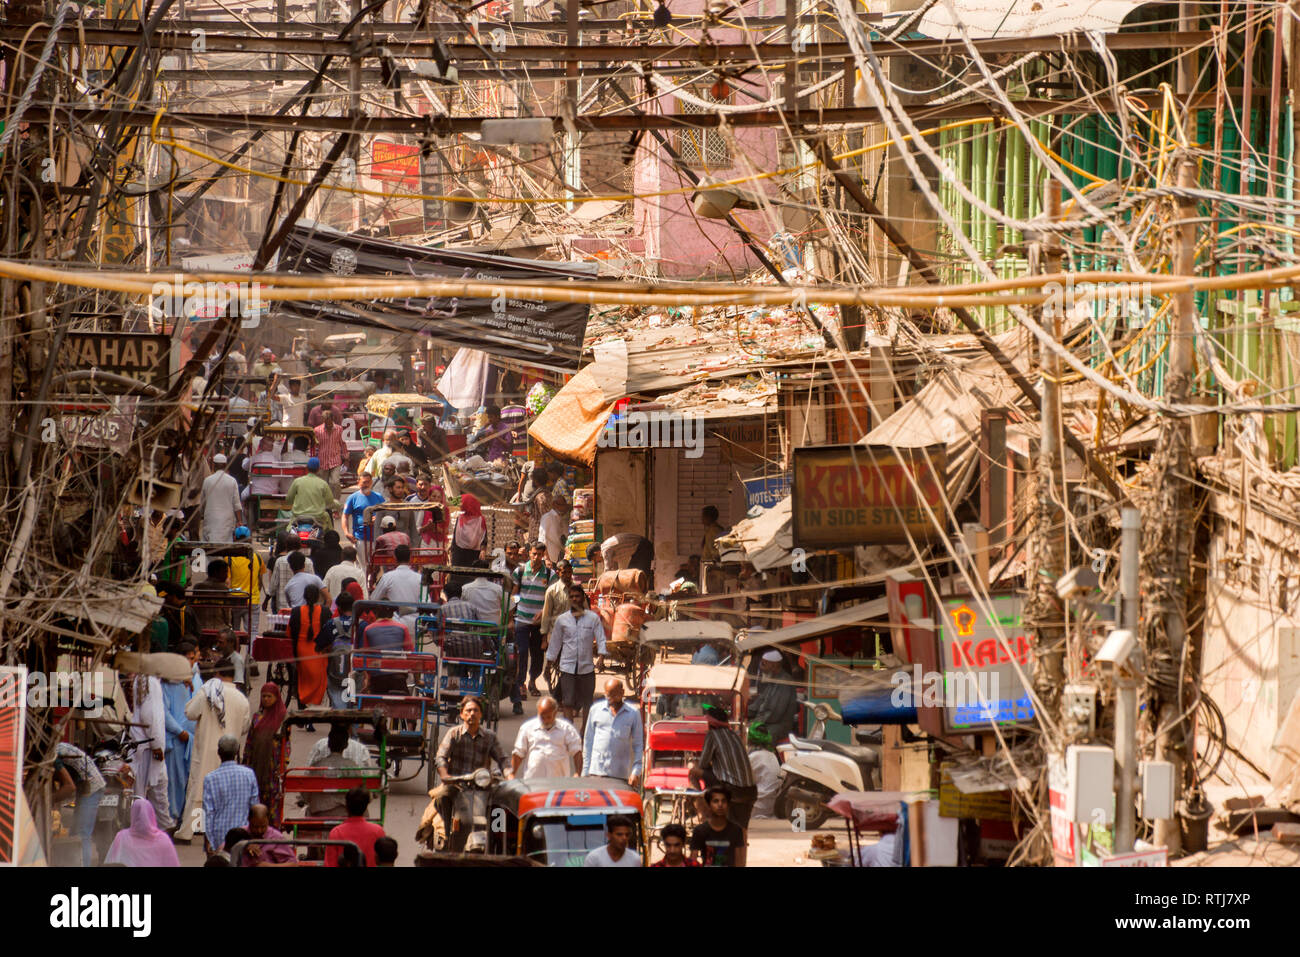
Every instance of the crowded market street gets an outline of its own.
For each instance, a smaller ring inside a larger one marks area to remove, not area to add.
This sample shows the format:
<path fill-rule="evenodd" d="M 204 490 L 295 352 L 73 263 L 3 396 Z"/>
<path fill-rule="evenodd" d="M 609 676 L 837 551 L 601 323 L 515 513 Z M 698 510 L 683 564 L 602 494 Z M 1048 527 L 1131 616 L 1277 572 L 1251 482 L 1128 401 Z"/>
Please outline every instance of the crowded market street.
<path fill-rule="evenodd" d="M 1299 0 L 239 0 L 0 0 L 0 869 L 11 914 L 48 913 L 49 928 L 188 939 L 224 888 L 257 886 L 201 870 L 294 868 L 275 899 L 309 947 L 346 918 L 381 940 L 421 898 L 296 920 L 336 869 L 364 869 L 373 900 L 387 900 L 405 868 L 493 868 L 492 903 L 531 900 L 539 868 L 641 868 L 721 868 L 749 924 L 826 888 L 871 893 L 873 927 L 974 934 L 934 915 L 970 891 L 1047 900 L 1014 931 L 1192 930 L 1224 936 L 1286 918 L 1271 868 L 1300 866 L 1300 398 Z M 702 896 L 626 920 L 720 912 L 733 901 Z M 908 869 L 899 881 L 852 882 L 863 868 Z M 587 878 L 597 912 L 618 883 Z"/>

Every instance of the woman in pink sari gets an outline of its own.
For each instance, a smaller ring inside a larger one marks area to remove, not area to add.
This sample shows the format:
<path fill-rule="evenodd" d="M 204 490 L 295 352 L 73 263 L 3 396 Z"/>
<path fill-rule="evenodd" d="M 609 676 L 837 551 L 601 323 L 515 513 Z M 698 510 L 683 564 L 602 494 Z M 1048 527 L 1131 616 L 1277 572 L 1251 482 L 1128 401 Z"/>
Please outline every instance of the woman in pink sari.
<path fill-rule="evenodd" d="M 474 495 L 466 493 L 460 497 L 460 512 L 455 521 L 450 543 L 451 563 L 456 566 L 471 566 L 479 559 L 483 550 L 487 534 L 486 519 L 482 514 L 480 503 Z"/>
<path fill-rule="evenodd" d="M 139 797 L 131 806 L 131 823 L 129 827 L 118 832 L 104 861 L 106 865 L 118 864 L 133 867 L 179 867 L 180 863 L 172 839 L 163 831 L 157 827 L 155 811 L 148 800 Z"/>

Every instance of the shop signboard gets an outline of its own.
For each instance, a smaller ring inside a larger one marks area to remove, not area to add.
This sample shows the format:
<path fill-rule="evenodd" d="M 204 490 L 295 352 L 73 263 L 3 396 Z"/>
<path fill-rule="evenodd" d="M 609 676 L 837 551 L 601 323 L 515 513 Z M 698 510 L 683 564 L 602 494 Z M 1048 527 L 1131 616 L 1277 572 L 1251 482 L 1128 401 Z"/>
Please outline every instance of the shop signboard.
<path fill-rule="evenodd" d="M 16 864 L 18 851 L 18 820 L 19 806 L 22 799 L 22 764 L 25 753 L 24 746 L 25 712 L 27 701 L 27 669 L 23 666 L 2 666 L 0 670 L 0 866 L 12 866 Z"/>
<path fill-rule="evenodd" d="M 801 548 L 891 544 L 935 540 L 945 532 L 941 518 L 938 526 L 933 519 L 947 514 L 943 502 L 947 447 L 940 445 L 918 449 L 852 444 L 794 449 L 793 480 L 793 543 Z"/>
<path fill-rule="evenodd" d="M 944 733 L 961 734 L 989 730 L 992 723 L 1003 726 L 1029 722 L 1034 718 L 1033 705 L 1021 675 L 1029 676 L 1031 640 L 1023 623 L 1023 599 L 1017 595 L 1001 595 L 978 599 L 974 596 L 949 596 L 939 600 L 938 633 L 940 670 L 944 673 L 945 693 Z"/>
<path fill-rule="evenodd" d="M 376 179 L 418 187 L 420 183 L 420 149 L 418 145 L 410 145 L 380 140 L 376 140 L 372 143 L 370 175 Z"/>
<path fill-rule="evenodd" d="M 165 391 L 168 387 L 170 375 L 170 357 L 171 337 L 164 334 L 125 332 L 71 332 L 66 335 L 59 356 L 59 366 L 64 373 L 91 370 L 123 376 Z M 94 390 L 99 393 L 123 394 L 128 391 L 124 385 L 113 382 L 95 381 Z M 89 391 L 74 385 L 69 391 Z"/>
<path fill-rule="evenodd" d="M 744 485 L 748 509 L 756 507 L 767 509 L 772 507 L 782 500 L 790 492 L 791 480 L 789 473 L 784 473 L 780 475 L 744 480 Z"/>

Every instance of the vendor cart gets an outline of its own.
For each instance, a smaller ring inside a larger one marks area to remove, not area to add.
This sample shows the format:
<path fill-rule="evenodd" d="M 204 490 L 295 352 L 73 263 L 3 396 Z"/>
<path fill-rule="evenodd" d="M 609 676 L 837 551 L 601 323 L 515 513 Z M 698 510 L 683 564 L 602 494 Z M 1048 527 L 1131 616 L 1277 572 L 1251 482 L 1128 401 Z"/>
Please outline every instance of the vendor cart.
<path fill-rule="evenodd" d="M 640 638 L 651 605 L 647 598 L 648 580 L 644 572 L 633 569 L 605 573 L 597 581 L 595 610 L 602 621 L 606 633 L 607 661 L 614 670 L 623 672 L 627 677 L 630 688 L 634 694 L 640 689 L 645 673 L 653 657 L 641 643 Z"/>

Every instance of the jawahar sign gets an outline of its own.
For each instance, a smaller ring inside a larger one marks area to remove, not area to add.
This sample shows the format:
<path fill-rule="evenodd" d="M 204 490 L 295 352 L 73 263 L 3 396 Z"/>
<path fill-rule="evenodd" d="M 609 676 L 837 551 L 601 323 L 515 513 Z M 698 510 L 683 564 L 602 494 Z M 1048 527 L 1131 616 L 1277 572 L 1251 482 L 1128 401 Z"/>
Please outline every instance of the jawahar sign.
<path fill-rule="evenodd" d="M 936 525 L 932 517 L 947 514 L 943 504 L 946 451 L 944 445 L 915 449 L 852 444 L 794 449 L 793 536 L 796 547 L 812 547 L 904 543 L 912 539 L 925 541 L 941 536 L 945 529 Z"/>
<path fill-rule="evenodd" d="M 170 370 L 170 336 L 161 334 L 110 332 L 75 332 L 67 334 L 59 354 L 59 362 L 65 372 L 89 370 L 117 374 L 166 391 L 169 384 Z M 96 382 L 95 389 L 107 393 L 122 393 L 122 387 L 115 384 Z"/>

